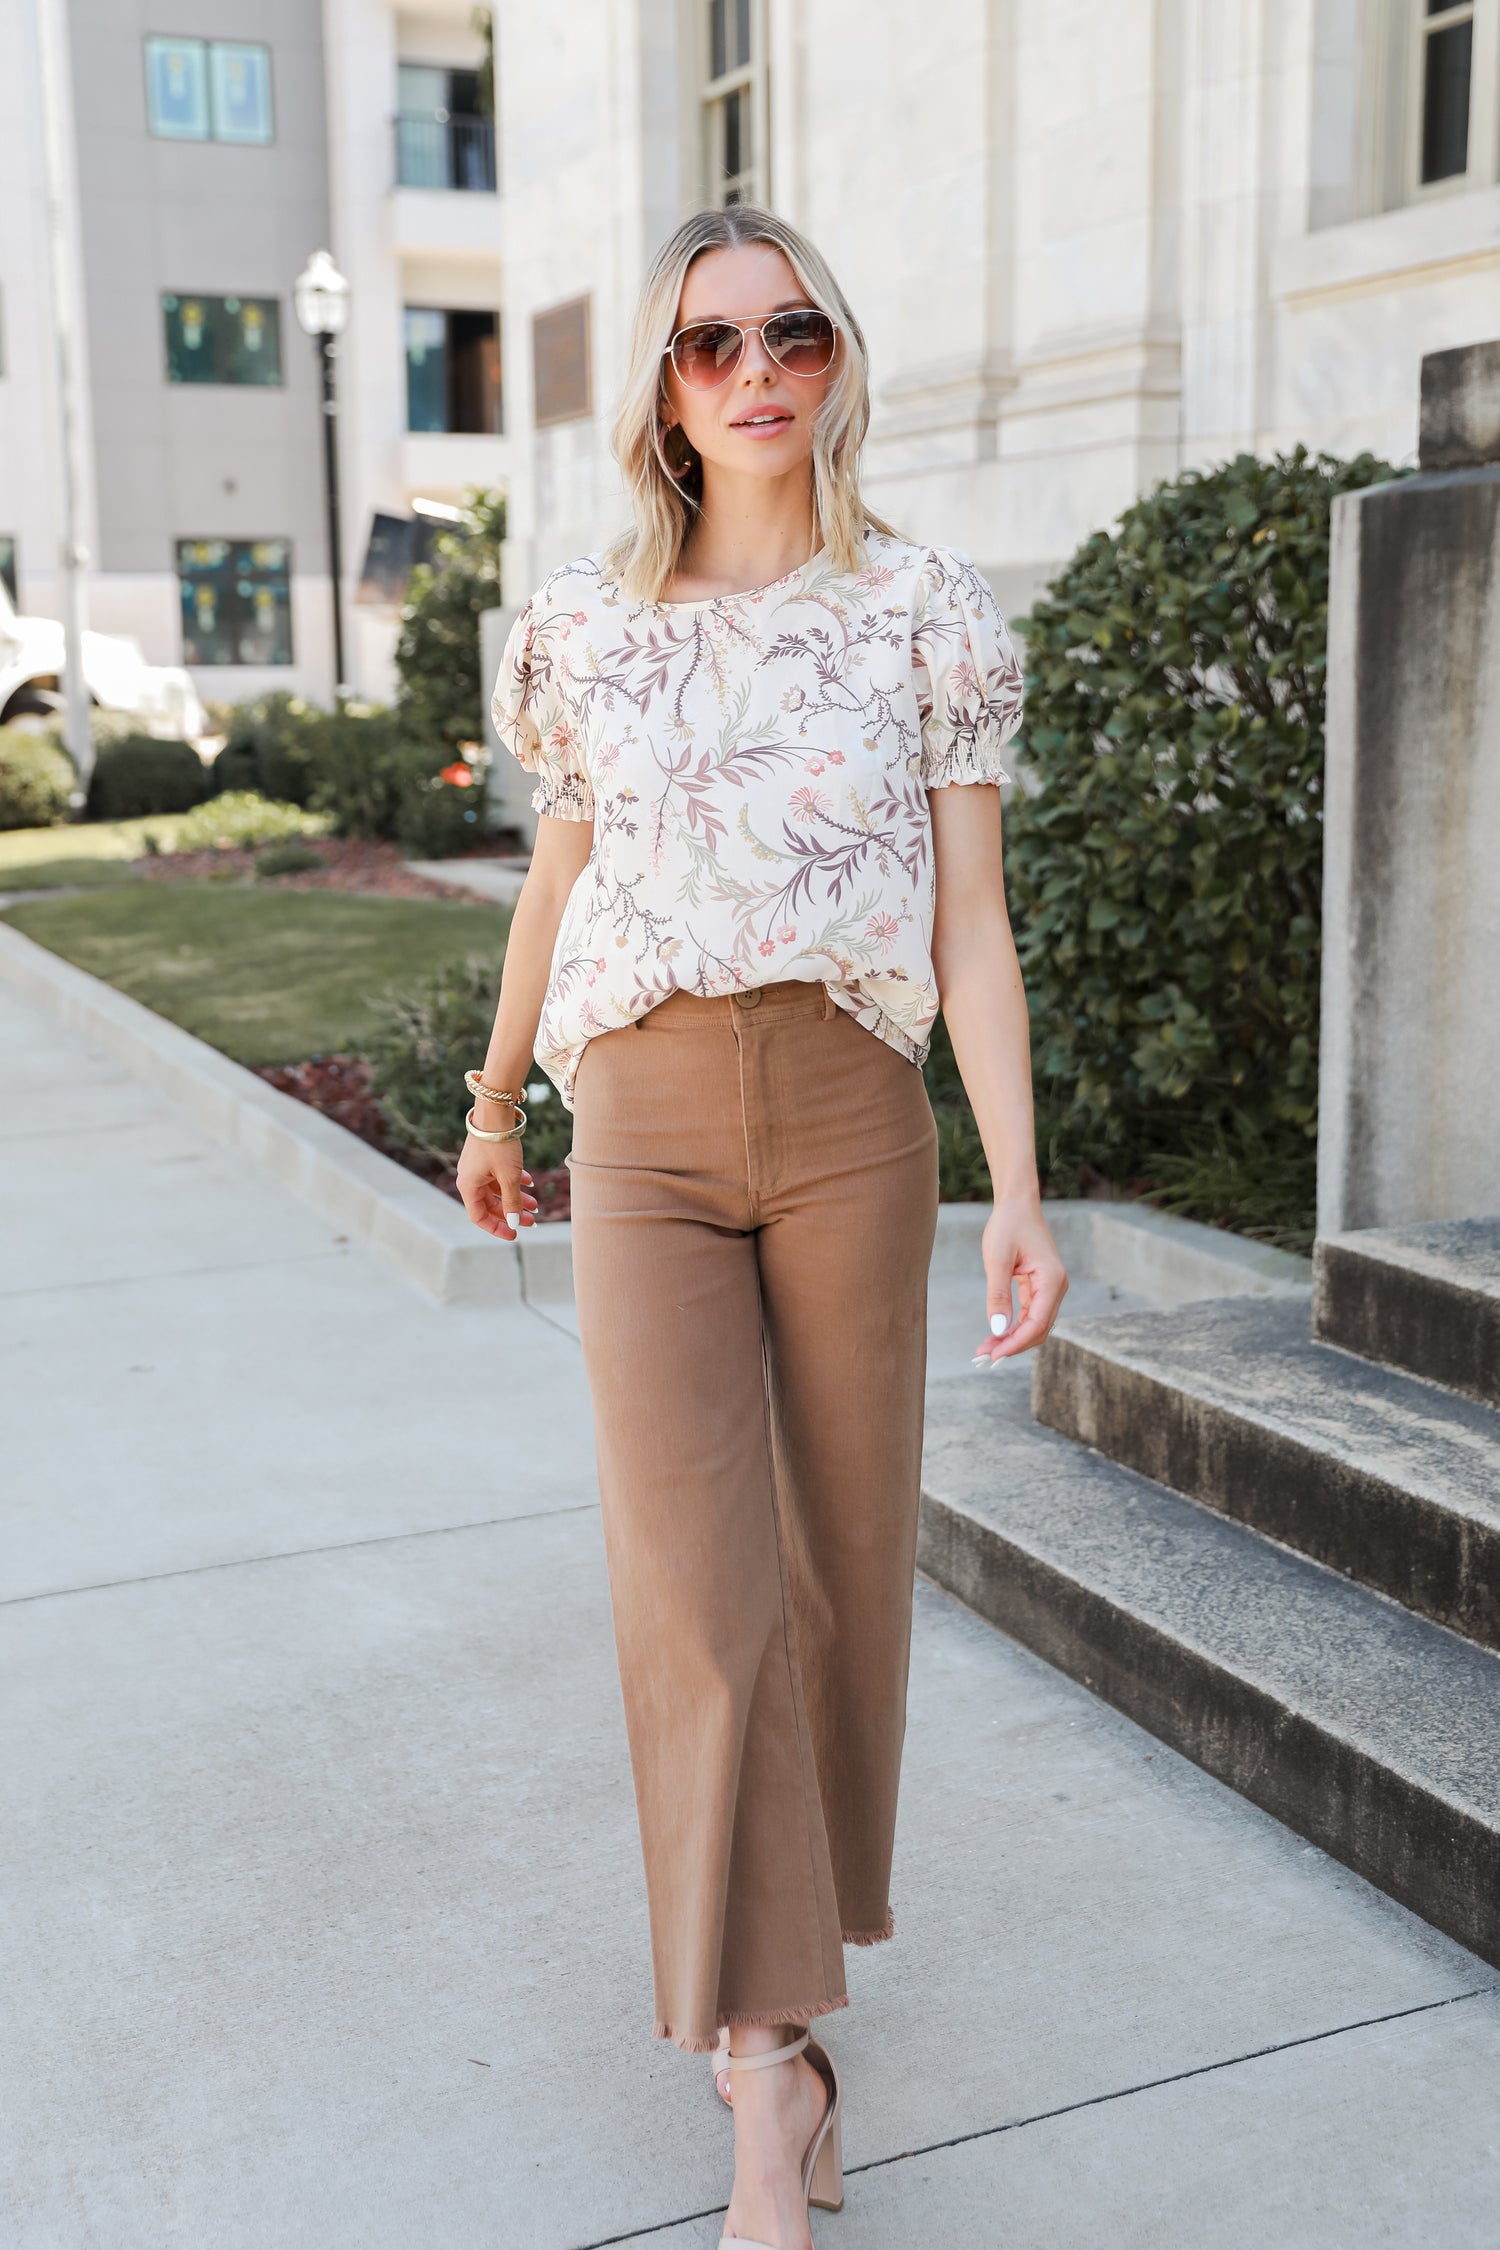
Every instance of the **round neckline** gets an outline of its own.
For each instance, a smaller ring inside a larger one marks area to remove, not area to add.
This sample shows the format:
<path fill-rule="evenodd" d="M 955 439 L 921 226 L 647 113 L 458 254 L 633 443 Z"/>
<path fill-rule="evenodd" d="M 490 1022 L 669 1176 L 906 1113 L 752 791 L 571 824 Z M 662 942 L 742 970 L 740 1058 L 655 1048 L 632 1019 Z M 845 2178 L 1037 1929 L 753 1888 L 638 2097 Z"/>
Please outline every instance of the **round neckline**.
<path fill-rule="evenodd" d="M 778 578 L 755 587 L 718 595 L 683 601 L 655 601 L 644 605 L 668 611 L 701 609 L 738 601 L 750 600 L 767 594 L 791 583 L 811 570 L 816 563 L 827 558 L 826 544 L 821 546 L 802 564 Z"/>

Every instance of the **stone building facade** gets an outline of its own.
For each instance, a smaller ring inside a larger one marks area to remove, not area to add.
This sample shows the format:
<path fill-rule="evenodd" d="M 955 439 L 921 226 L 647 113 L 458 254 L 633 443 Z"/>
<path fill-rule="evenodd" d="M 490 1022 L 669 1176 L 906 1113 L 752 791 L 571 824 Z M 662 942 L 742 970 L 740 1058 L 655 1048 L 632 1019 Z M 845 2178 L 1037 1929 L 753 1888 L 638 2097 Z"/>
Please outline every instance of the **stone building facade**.
<path fill-rule="evenodd" d="M 980 563 L 1013 613 L 1084 535 L 1178 467 L 1295 443 L 1411 458 L 1421 357 L 1494 334 L 1500 305 L 1500 0 L 931 0 L 919 11 L 880 0 L 494 0 L 495 114 L 483 114 L 483 18 L 472 0 L 183 0 L 68 0 L 87 403 L 92 620 L 137 635 L 154 661 L 190 661 L 205 695 L 332 686 L 313 359 L 293 316 L 290 287 L 308 251 L 328 245 L 351 280 L 351 323 L 338 359 L 347 616 L 356 686 L 388 691 L 395 612 L 360 575 L 373 525 L 483 483 L 508 490 L 507 597 L 518 603 L 552 564 L 607 537 L 622 507 L 607 437 L 635 295 L 650 252 L 685 211 L 729 196 L 764 198 L 820 241 L 859 311 L 872 347 L 875 415 L 865 466 L 872 502 L 913 535 L 956 543 Z M 0 3 L 0 559 L 30 610 L 56 612 L 57 480 L 31 0 Z M 280 381 L 177 380 L 209 348 L 250 366 L 246 321 L 275 315 Z M 214 589 L 248 558 L 241 614 Z"/>
<path fill-rule="evenodd" d="M 1494 333 L 1500 301 L 1500 0 L 1439 8 L 1430 0 L 931 0 L 918 11 L 880 0 L 576 0 L 563 11 L 498 0 L 507 333 L 512 339 L 509 592 L 517 599 L 557 560 L 604 537 L 620 513 L 607 439 L 634 294 L 648 253 L 680 214 L 705 200 L 759 195 L 819 241 L 859 313 L 872 349 L 875 411 L 865 471 L 872 503 L 913 535 L 956 543 L 978 561 L 1013 610 L 1090 529 L 1179 467 L 1295 443 L 1412 458 L 1421 356 Z M 588 410 L 537 426 L 529 336 L 539 312 L 586 296 L 593 358 Z"/>

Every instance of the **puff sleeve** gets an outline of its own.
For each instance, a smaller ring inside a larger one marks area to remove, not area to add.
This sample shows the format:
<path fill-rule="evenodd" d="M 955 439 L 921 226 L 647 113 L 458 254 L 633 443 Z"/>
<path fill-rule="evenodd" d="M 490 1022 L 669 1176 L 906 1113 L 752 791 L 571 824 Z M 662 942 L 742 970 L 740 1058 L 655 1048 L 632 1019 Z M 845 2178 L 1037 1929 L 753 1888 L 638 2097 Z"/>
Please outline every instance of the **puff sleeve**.
<path fill-rule="evenodd" d="M 932 550 L 921 575 L 912 629 L 912 649 L 921 727 L 920 777 L 926 788 L 1007 781 L 1000 753 L 1021 722 L 1023 685 L 1019 662 L 987 581 L 966 557 L 944 550 Z"/>
<path fill-rule="evenodd" d="M 540 815 L 583 822 L 594 818 L 594 797 L 581 740 L 561 690 L 559 666 L 550 644 L 546 624 L 534 598 L 521 612 L 507 641 L 490 707 L 498 739 L 538 781 L 530 802 Z"/>

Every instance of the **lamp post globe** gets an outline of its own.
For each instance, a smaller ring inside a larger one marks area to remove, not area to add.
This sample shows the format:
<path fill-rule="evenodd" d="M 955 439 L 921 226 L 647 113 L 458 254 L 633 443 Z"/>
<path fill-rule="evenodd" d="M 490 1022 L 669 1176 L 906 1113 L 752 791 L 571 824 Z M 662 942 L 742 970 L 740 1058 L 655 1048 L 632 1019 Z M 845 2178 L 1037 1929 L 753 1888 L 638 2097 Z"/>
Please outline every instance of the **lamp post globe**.
<path fill-rule="evenodd" d="M 349 318 L 349 284 L 328 250 L 314 251 L 293 286 L 294 303 L 298 320 L 306 333 L 315 338 L 326 335 L 334 338 L 343 332 Z"/>
<path fill-rule="evenodd" d="M 294 307 L 300 325 L 315 342 L 320 357 L 328 552 L 332 602 L 333 646 L 336 699 L 348 693 L 345 662 L 341 591 L 342 574 L 337 435 L 337 403 L 334 379 L 335 340 L 346 330 L 349 316 L 349 284 L 327 249 L 314 251 L 293 286 Z"/>

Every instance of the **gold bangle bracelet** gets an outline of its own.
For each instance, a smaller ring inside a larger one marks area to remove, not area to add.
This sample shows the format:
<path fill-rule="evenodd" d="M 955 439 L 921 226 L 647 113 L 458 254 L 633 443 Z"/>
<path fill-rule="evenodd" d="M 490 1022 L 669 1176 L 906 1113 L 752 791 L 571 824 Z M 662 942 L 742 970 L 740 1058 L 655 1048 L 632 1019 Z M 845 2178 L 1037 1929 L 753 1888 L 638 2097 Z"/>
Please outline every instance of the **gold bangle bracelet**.
<path fill-rule="evenodd" d="M 465 1118 L 466 1133 L 482 1143 L 499 1144 L 519 1139 L 524 1132 L 526 1123 L 524 1111 L 518 1111 L 518 1122 L 506 1131 L 492 1131 L 480 1128 L 474 1123 L 474 1113 L 471 1107 Z"/>
<path fill-rule="evenodd" d="M 484 1083 L 480 1072 L 471 1069 L 464 1074 L 465 1089 L 477 1100 L 482 1099 L 501 1104 L 508 1104 L 518 1110 L 521 1106 L 521 1092 L 490 1088 Z"/>

